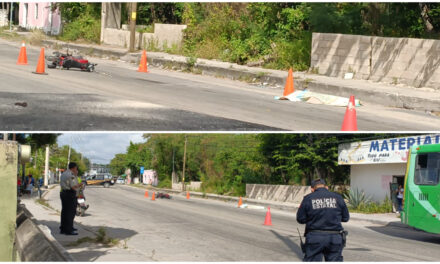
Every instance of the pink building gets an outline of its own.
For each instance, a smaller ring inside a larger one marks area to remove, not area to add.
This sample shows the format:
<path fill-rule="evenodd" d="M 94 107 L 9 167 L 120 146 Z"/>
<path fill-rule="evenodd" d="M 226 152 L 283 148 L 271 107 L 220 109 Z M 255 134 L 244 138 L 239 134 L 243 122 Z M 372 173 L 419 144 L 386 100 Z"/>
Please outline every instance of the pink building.
<path fill-rule="evenodd" d="M 19 26 L 28 29 L 39 29 L 43 30 L 46 34 L 57 35 L 61 33 L 61 14 L 58 7 L 53 12 L 54 3 L 46 2 L 20 2 L 19 7 Z"/>

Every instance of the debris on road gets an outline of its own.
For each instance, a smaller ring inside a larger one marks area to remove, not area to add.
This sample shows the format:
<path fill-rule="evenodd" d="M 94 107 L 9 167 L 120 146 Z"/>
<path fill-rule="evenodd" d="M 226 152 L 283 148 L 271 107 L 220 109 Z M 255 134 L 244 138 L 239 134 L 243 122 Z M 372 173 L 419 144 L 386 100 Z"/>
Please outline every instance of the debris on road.
<path fill-rule="evenodd" d="M 277 100 L 287 100 L 295 102 L 302 101 L 313 104 L 320 104 L 347 107 L 349 100 L 349 98 L 342 97 L 324 94 L 317 93 L 315 92 L 311 92 L 307 90 L 303 90 L 301 91 L 296 91 L 292 93 L 287 96 L 281 96 L 283 97 L 275 96 L 274 99 Z M 362 106 L 359 100 L 355 100 L 356 107 Z"/>
<path fill-rule="evenodd" d="M 27 102 L 16 102 L 15 105 L 23 107 L 27 107 Z"/>
<path fill-rule="evenodd" d="M 263 206 L 253 205 L 249 205 L 245 203 L 243 204 L 238 208 L 241 208 L 246 209 L 244 208 L 250 209 L 263 210 L 266 208 Z"/>

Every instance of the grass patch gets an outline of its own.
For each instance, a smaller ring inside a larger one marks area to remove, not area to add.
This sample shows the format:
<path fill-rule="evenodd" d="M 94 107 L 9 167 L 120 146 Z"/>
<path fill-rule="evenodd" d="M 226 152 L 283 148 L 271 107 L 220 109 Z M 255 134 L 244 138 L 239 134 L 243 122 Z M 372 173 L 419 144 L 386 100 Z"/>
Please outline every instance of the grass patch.
<path fill-rule="evenodd" d="M 137 29 L 136 31 L 140 33 L 154 33 L 154 25 L 148 25 L 142 28 Z"/>
<path fill-rule="evenodd" d="M 247 75 L 240 75 L 238 79 L 240 81 L 241 81 L 245 82 L 250 83 L 254 82 L 254 77 L 250 76 L 252 75 L 245 74 Z"/>
<path fill-rule="evenodd" d="M 32 45 L 39 46 L 41 46 L 44 39 L 45 41 L 46 37 L 46 36 L 42 30 L 33 30 L 31 35 L 29 39 L 29 43 Z"/>
<path fill-rule="evenodd" d="M 304 88 L 308 88 L 310 82 L 311 83 L 313 80 L 314 82 L 314 79 L 308 78 L 306 78 L 303 83 L 304 87 Z"/>
<path fill-rule="evenodd" d="M 269 74 L 266 72 L 258 72 L 256 75 L 257 78 L 260 79 L 265 76 Z"/>
<path fill-rule="evenodd" d="M 144 185 L 141 183 L 137 183 L 135 184 L 131 184 L 131 186 L 143 189 L 145 189 L 145 185 Z"/>
<path fill-rule="evenodd" d="M 24 38 L 15 32 L 10 32 L 6 31 L 9 30 L 9 27 L 0 27 L 0 37 L 4 39 L 11 40 L 24 40 Z"/>
<path fill-rule="evenodd" d="M 47 200 L 43 198 L 39 199 L 41 198 L 37 199 L 36 198 L 35 202 L 40 204 L 51 209 L 56 210 L 51 206 L 50 205 L 47 201 Z"/>
<path fill-rule="evenodd" d="M 106 231 L 104 227 L 100 227 L 98 230 L 97 235 L 93 238 L 87 236 L 79 239 L 67 245 L 72 247 L 77 246 L 78 246 L 84 243 L 92 243 L 101 244 L 107 247 L 111 247 L 115 246 L 119 244 L 119 239 L 112 238 L 107 236 Z"/>

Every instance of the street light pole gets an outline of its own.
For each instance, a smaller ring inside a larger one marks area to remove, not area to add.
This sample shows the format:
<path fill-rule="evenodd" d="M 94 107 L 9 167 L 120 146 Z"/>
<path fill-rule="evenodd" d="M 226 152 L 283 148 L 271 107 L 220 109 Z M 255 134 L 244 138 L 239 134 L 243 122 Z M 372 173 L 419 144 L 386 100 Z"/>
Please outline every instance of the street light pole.
<path fill-rule="evenodd" d="M 71 150 L 71 143 L 72 139 L 71 137 L 70 141 L 68 153 L 68 157 L 67 168 L 67 170 L 70 162 Z"/>
<path fill-rule="evenodd" d="M 12 22 L 13 8 L 13 2 L 11 2 L 10 15 L 10 22 L 9 20 L 10 27 L 10 31 L 12 31 Z"/>
<path fill-rule="evenodd" d="M 45 166 L 44 181 L 44 186 L 48 187 L 48 181 L 49 165 L 49 145 L 47 145 L 46 148 Z"/>

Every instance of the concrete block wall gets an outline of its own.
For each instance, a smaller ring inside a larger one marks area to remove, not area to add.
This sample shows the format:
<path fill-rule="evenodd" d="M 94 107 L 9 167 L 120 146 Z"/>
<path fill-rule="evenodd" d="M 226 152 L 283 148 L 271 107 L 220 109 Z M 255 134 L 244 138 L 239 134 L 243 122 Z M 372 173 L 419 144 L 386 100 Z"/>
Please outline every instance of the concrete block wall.
<path fill-rule="evenodd" d="M 350 72 L 355 73 L 354 78 L 363 79 L 368 78 L 370 70 L 371 37 L 366 36 L 350 35 L 321 33 L 313 33 L 312 42 L 311 68 L 316 70 L 320 74 L 335 77 L 341 77 L 346 73 Z"/>
<path fill-rule="evenodd" d="M 304 186 L 282 185 L 275 185 L 253 184 L 246 184 L 246 197 L 248 198 L 260 200 L 269 200 L 273 201 L 286 202 L 300 204 L 304 196 L 311 192 L 310 186 Z"/>
<path fill-rule="evenodd" d="M 104 30 L 103 39 L 103 43 L 105 44 L 122 47 L 127 48 L 129 47 L 130 43 L 130 32 L 125 30 L 119 29 L 109 28 L 105 28 Z M 140 44 L 139 41 L 140 33 L 136 31 L 135 36 L 135 44 L 138 48 L 142 46 Z"/>
<path fill-rule="evenodd" d="M 404 38 L 390 38 L 366 36 L 323 33 L 313 33 L 312 40 L 311 68 L 317 71 L 318 74 L 334 77 L 342 77 L 346 73 L 353 72 L 355 79 L 366 79 L 376 81 L 398 84 L 404 84 L 416 87 L 428 87 L 440 89 L 440 40 Z"/>
<path fill-rule="evenodd" d="M 160 49 L 169 48 L 174 45 L 181 46 L 183 38 L 183 31 L 188 26 L 184 25 L 160 24 L 154 24 L 154 33 L 142 33 L 136 32 L 136 46 L 139 48 L 147 48 L 152 45 Z M 105 28 L 103 36 L 103 44 L 112 45 L 127 48 L 129 47 L 130 39 L 130 33 L 128 30 L 111 28 Z"/>
<path fill-rule="evenodd" d="M 154 26 L 154 36 L 158 41 L 159 47 L 163 48 L 168 47 L 172 47 L 173 44 L 178 46 L 180 47 L 181 46 L 184 35 L 183 31 L 187 28 L 187 25 L 167 24 L 161 24 L 155 23 Z"/>
<path fill-rule="evenodd" d="M 196 191 L 200 190 L 202 182 L 190 182 L 185 184 L 185 190 L 190 191 Z M 175 190 L 182 190 L 182 183 L 180 182 L 178 183 L 172 183 L 172 189 Z"/>
<path fill-rule="evenodd" d="M 424 39 L 400 38 L 392 38 L 372 37 L 372 55 L 371 80 L 394 83 L 401 83 L 416 87 L 431 87 L 436 89 L 440 89 L 440 40 Z"/>

